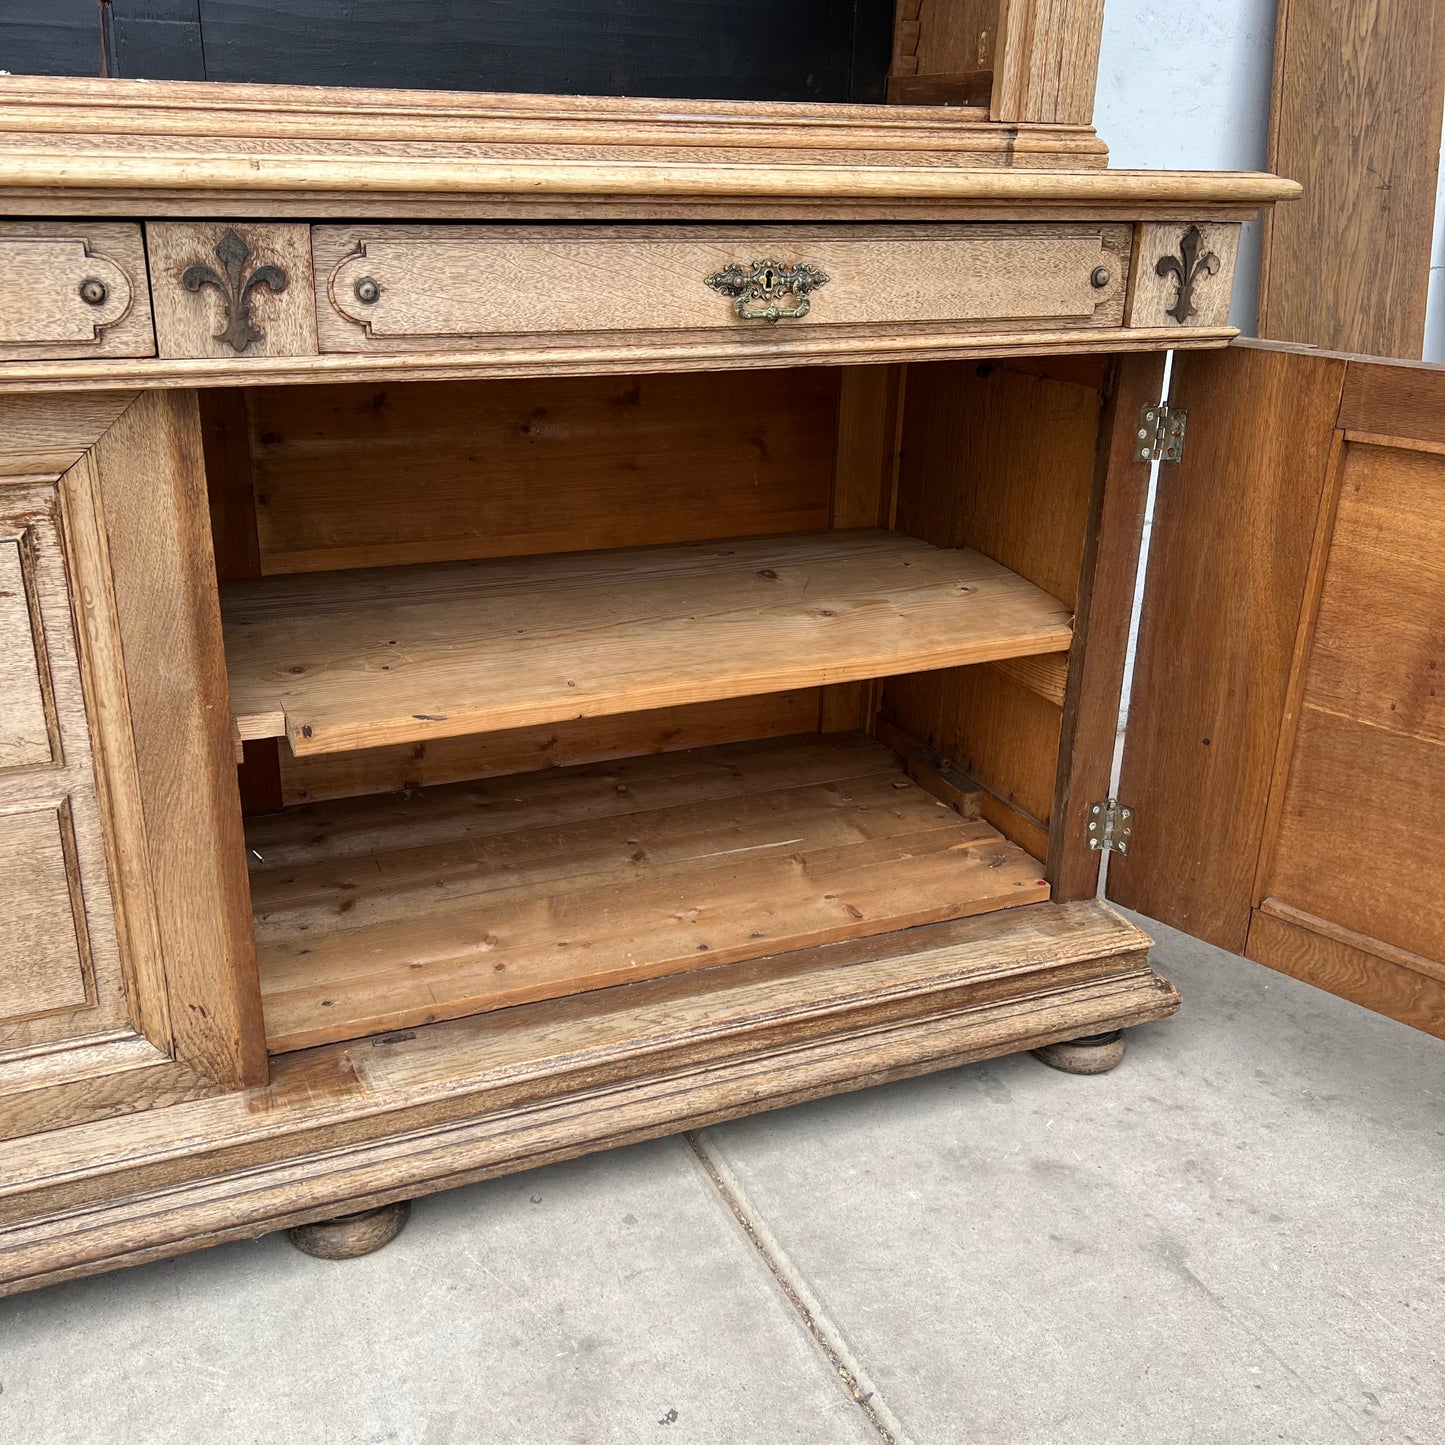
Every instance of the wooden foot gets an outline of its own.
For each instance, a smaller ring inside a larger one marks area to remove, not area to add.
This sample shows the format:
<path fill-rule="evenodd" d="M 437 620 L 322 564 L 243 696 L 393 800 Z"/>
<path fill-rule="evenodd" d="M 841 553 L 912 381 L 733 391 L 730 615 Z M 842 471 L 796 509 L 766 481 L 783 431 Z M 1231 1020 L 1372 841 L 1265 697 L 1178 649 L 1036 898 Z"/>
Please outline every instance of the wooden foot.
<path fill-rule="evenodd" d="M 1122 1029 L 1052 1044 L 1032 1051 L 1035 1057 L 1051 1067 L 1073 1074 L 1098 1074 L 1110 1071 L 1122 1061 L 1125 1051 L 1125 1038 Z"/>
<path fill-rule="evenodd" d="M 321 1259 L 347 1259 L 362 1256 L 382 1248 L 398 1235 L 409 1217 L 411 1201 L 400 1201 L 377 1208 L 296 1227 L 289 1230 L 289 1237 L 294 1246 L 304 1253 Z"/>

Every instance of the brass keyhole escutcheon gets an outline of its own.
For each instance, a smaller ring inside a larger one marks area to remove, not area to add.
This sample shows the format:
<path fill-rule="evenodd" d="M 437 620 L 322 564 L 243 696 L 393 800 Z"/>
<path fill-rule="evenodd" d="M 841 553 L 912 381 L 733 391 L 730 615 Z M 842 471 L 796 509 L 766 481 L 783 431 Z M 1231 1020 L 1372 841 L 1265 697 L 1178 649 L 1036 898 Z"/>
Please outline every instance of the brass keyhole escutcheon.
<path fill-rule="evenodd" d="M 97 307 L 105 304 L 109 294 L 107 285 L 98 278 L 90 277 L 81 281 L 79 288 L 79 294 L 83 302 L 88 305 Z"/>
<path fill-rule="evenodd" d="M 818 268 L 805 262 L 787 265 L 772 258 L 746 264 L 734 262 L 705 280 L 708 287 L 734 300 L 734 313 L 740 320 L 770 323 L 801 318 L 809 314 L 812 292 L 828 283 L 829 277 Z M 793 306 L 783 306 L 780 299 L 790 294 L 793 300 Z"/>

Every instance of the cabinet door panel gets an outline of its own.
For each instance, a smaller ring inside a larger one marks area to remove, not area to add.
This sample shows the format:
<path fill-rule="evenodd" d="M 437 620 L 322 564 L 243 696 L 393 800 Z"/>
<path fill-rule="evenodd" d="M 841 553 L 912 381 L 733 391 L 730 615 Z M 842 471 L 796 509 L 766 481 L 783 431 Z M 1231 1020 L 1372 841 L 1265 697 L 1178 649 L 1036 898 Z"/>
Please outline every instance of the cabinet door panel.
<path fill-rule="evenodd" d="M 0 816 L 0 854 L 7 862 L 0 876 L 0 914 L 7 922 L 0 934 L 0 1022 L 13 1022 L 32 1016 L 85 1005 L 90 995 L 89 949 L 67 808 L 52 807 Z"/>
<path fill-rule="evenodd" d="M 73 593 L 67 563 L 60 481 L 49 483 L 0 484 L 0 723 L 0 1051 L 0 1081 L 3 1085 L 4 1059 L 42 1046 L 105 1035 L 130 1026 L 80 660 L 73 622 Z"/>
<path fill-rule="evenodd" d="M 1445 721 L 1445 368 L 1364 360 L 1252 343 L 1207 357 L 1180 357 L 1170 403 L 1191 410 L 1184 463 L 1161 480 L 1120 793 L 1136 809 L 1133 849 L 1110 860 L 1111 898 L 1445 1038 Z"/>
<path fill-rule="evenodd" d="M 44 668 L 40 654 L 42 644 L 28 556 L 22 552 L 19 538 L 7 538 L 0 542 L 0 770 L 46 765 L 54 760 L 54 744 Z"/>

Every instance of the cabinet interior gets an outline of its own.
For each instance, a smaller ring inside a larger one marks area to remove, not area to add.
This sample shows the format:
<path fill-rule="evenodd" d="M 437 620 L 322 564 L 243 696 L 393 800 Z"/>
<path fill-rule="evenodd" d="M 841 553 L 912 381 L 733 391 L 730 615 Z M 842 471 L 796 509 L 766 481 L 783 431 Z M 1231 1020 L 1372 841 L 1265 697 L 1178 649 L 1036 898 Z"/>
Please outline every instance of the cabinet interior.
<path fill-rule="evenodd" d="M 202 426 L 268 1047 L 277 1053 L 660 976 L 714 967 L 1044 901 L 1070 640 L 1094 485 L 1105 358 L 1071 357 L 1030 361 L 254 388 L 201 393 Z"/>

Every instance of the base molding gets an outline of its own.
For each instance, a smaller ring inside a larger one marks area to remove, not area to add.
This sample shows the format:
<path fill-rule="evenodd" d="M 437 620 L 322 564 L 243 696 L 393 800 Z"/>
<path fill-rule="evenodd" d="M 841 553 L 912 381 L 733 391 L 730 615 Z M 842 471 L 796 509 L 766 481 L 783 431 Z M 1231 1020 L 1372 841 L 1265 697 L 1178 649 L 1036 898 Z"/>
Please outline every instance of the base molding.
<path fill-rule="evenodd" d="M 779 1107 L 1169 1016 L 1180 1004 L 1176 990 L 1148 966 L 1149 938 L 1101 903 L 1046 904 L 768 960 L 431 1026 L 381 1048 L 366 1040 L 277 1058 L 270 1087 L 54 1132 L 26 1142 L 25 1168 L 11 1174 L 11 1145 L 0 1148 L 0 1237 L 0 1294 L 362 1211 L 456 1186 Z"/>

